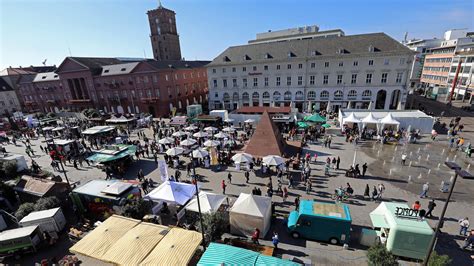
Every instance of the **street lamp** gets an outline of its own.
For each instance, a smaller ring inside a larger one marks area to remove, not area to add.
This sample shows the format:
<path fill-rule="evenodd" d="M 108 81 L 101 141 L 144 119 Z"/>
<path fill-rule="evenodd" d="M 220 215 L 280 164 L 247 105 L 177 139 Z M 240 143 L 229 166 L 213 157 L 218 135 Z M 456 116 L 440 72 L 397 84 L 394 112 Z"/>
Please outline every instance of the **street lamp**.
<path fill-rule="evenodd" d="M 193 174 L 192 177 L 194 180 L 195 188 L 196 192 L 196 196 L 197 200 L 198 208 L 199 215 L 201 227 L 201 232 L 203 240 L 203 248 L 205 252 L 206 250 L 206 242 L 205 238 L 203 221 L 201 209 L 199 194 L 199 191 L 197 183 L 197 178 L 195 168 L 193 153 L 192 152 L 194 151 L 191 151 L 191 161 Z"/>
<path fill-rule="evenodd" d="M 450 168 L 450 169 L 455 171 L 455 175 L 449 191 L 449 193 L 444 205 L 440 216 L 434 233 L 429 246 L 428 252 L 423 262 L 423 265 L 426 266 L 428 265 L 428 262 L 435 245 L 438 233 L 440 228 L 443 223 L 444 218 L 445 214 L 447 208 L 453 192 L 457 179 L 458 176 L 461 176 L 463 178 L 473 178 L 474 176 L 473 176 L 465 170 L 461 170 L 461 168 L 457 163 L 447 161 L 449 162 L 445 162 L 445 165 Z"/>

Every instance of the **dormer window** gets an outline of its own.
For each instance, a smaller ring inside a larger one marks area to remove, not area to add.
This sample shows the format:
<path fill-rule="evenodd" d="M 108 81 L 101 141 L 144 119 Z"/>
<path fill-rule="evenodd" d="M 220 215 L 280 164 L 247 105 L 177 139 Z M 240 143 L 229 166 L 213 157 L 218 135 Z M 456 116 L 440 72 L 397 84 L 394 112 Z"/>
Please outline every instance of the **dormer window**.
<path fill-rule="evenodd" d="M 293 52 L 289 52 L 288 55 L 289 58 L 296 57 L 296 56 Z"/>
<path fill-rule="evenodd" d="M 379 52 L 380 50 L 372 45 L 370 45 L 368 49 L 369 52 Z"/>
<path fill-rule="evenodd" d="M 126 71 L 126 68 L 121 68 L 121 71 Z"/>
<path fill-rule="evenodd" d="M 107 69 L 103 71 L 105 72 L 103 73 L 109 73 L 109 70 Z"/>
<path fill-rule="evenodd" d="M 244 60 L 248 61 L 249 60 L 253 60 L 247 55 L 245 55 L 244 58 Z"/>
<path fill-rule="evenodd" d="M 230 58 L 227 56 L 226 55 L 223 59 L 224 62 L 231 62 Z"/>
<path fill-rule="evenodd" d="M 321 54 L 319 51 L 315 50 L 313 51 L 312 51 L 311 55 L 314 56 L 322 55 Z"/>
<path fill-rule="evenodd" d="M 267 52 L 264 56 L 265 59 L 269 59 L 273 58 L 271 54 L 268 53 Z"/>
<path fill-rule="evenodd" d="M 42 76 L 42 79 L 46 79 L 46 76 Z"/>
<path fill-rule="evenodd" d="M 57 78 L 58 76 L 59 75 L 54 75 L 54 78 Z"/>
<path fill-rule="evenodd" d="M 343 48 L 339 48 L 337 51 L 338 54 L 345 54 L 349 52 Z"/>

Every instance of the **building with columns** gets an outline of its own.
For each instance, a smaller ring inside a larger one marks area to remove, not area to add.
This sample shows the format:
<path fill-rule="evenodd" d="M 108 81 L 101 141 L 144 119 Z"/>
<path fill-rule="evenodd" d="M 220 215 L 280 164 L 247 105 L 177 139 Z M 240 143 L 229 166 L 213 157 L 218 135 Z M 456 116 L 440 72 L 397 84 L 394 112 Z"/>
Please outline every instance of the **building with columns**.
<path fill-rule="evenodd" d="M 258 34 L 256 40 L 249 41 L 249 44 L 229 47 L 215 58 L 207 67 L 209 87 L 209 108 L 233 110 L 243 106 L 286 106 L 297 107 L 300 111 L 321 110 L 329 110 L 336 111 L 340 108 L 379 109 L 404 109 L 407 93 L 407 80 L 413 58 L 414 52 L 384 33 L 363 34 L 346 36 L 341 30 L 321 31 L 316 27 L 310 27 L 291 29 L 280 31 L 276 34 Z"/>
<path fill-rule="evenodd" d="M 32 78 L 25 78 L 19 82 L 19 90 L 20 98 L 25 102 L 25 111 L 30 112 L 38 111 L 47 112 L 58 112 L 62 110 L 80 111 L 87 108 L 94 108 L 109 113 L 149 113 L 156 117 L 167 117 L 174 110 L 185 114 L 187 105 L 196 104 L 207 104 L 207 75 L 205 65 L 210 61 L 160 61 L 148 59 L 104 58 L 66 57 L 55 72 L 39 73 Z"/>

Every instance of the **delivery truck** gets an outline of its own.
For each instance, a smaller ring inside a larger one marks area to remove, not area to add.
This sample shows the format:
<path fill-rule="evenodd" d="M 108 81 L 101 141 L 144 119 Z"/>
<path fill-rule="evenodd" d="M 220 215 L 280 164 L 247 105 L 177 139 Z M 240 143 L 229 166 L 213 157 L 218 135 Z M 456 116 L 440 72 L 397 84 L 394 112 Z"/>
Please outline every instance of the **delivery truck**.
<path fill-rule="evenodd" d="M 0 233 L 0 259 L 11 256 L 20 255 L 31 252 L 35 252 L 38 246 L 42 240 L 41 233 L 38 225 L 33 225 L 4 231 Z"/>
<path fill-rule="evenodd" d="M 64 215 L 60 207 L 56 208 L 42 211 L 33 212 L 24 217 L 20 222 L 19 221 L 20 226 L 26 227 L 24 226 L 38 225 L 41 232 L 45 232 L 45 231 L 54 235 L 63 230 L 66 224 L 66 220 Z"/>
<path fill-rule="evenodd" d="M 290 235 L 294 238 L 304 238 L 319 241 L 325 241 L 334 244 L 344 244 L 349 242 L 352 222 L 350 212 L 347 205 L 338 203 L 329 203 L 307 200 L 302 200 L 297 211 L 292 211 L 289 216 L 287 225 Z"/>

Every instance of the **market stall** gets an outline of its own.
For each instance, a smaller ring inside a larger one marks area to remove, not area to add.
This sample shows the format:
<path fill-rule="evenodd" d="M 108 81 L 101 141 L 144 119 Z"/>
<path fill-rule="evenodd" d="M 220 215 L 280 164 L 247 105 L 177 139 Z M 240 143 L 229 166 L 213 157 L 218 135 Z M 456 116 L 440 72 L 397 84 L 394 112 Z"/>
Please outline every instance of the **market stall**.
<path fill-rule="evenodd" d="M 173 204 L 182 205 L 186 204 L 196 193 L 196 189 L 195 185 L 185 183 L 169 181 L 166 181 L 158 187 L 152 190 L 151 192 L 144 196 L 144 199 L 148 199 L 154 201 L 162 201 Z"/>
<path fill-rule="evenodd" d="M 213 213 L 217 211 L 222 206 L 225 201 L 226 203 L 227 196 L 201 191 L 200 193 L 199 191 L 199 196 L 201 212 L 204 213 Z M 195 196 L 185 207 L 186 210 L 194 212 L 199 212 L 198 203 L 197 204 L 197 199 Z"/>
<path fill-rule="evenodd" d="M 103 149 L 96 152 L 92 155 L 86 159 L 95 163 L 98 168 L 105 168 L 109 167 L 112 172 L 119 174 L 123 174 L 128 166 L 133 162 L 133 156 L 138 148 L 135 145 L 118 144 L 114 145 L 108 145 Z"/>
<path fill-rule="evenodd" d="M 271 198 L 262 196 L 258 196 L 250 194 L 241 193 L 230 210 L 230 219 L 231 233 L 239 235 L 252 235 L 256 228 L 260 229 L 262 239 L 266 234 L 270 228 L 271 216 Z"/>
<path fill-rule="evenodd" d="M 428 251 L 430 242 L 434 232 L 426 220 L 420 218 L 418 212 L 412 209 L 407 205 L 403 203 L 382 202 L 375 210 L 370 213 L 370 219 L 375 230 L 363 230 L 361 244 L 372 245 L 379 241 L 381 236 L 386 238 L 386 248 L 395 255 L 415 259 L 424 259 Z"/>
<path fill-rule="evenodd" d="M 85 135 L 91 136 L 102 135 L 111 133 L 115 130 L 115 126 L 94 126 L 83 131 L 82 134 Z"/>

